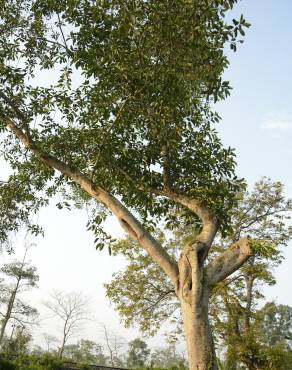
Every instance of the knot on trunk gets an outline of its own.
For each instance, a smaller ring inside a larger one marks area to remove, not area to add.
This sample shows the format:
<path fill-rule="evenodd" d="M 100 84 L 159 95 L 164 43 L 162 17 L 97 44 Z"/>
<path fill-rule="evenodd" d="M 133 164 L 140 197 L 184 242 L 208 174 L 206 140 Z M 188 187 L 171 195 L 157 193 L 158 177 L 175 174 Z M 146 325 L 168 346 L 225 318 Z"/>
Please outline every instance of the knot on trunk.
<path fill-rule="evenodd" d="M 201 280 L 203 269 L 203 258 L 205 250 L 205 244 L 199 241 L 194 242 L 190 243 L 186 246 L 181 254 L 180 258 L 178 262 L 179 270 L 179 297 L 190 304 L 191 304 L 193 298 L 197 297 L 197 300 L 201 293 Z"/>

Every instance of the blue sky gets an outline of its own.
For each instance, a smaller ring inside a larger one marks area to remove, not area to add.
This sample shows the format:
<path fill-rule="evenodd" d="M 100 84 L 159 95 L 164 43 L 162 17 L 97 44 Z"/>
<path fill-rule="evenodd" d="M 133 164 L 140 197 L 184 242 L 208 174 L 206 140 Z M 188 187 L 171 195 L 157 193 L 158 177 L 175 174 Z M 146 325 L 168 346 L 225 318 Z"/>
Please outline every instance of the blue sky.
<path fill-rule="evenodd" d="M 252 24 L 246 35 L 245 42 L 236 53 L 229 52 L 231 65 L 225 76 L 234 88 L 231 97 L 216 106 L 223 120 L 217 127 L 225 144 L 236 148 L 239 175 L 246 178 L 250 186 L 262 176 L 268 176 L 285 184 L 287 196 L 292 197 L 292 173 L 291 169 L 292 149 L 292 24 L 292 0 L 242 0 L 236 7 L 234 13 L 239 15 L 243 13 L 248 22 Z M 86 219 L 85 212 L 75 211 L 71 212 L 65 211 L 56 212 L 56 208 L 52 206 L 42 211 L 39 221 L 46 227 L 46 237 L 38 241 L 38 247 L 31 250 L 30 255 L 33 263 L 38 266 L 40 277 L 40 290 L 30 293 L 27 297 L 43 311 L 41 303 L 48 298 L 49 292 L 55 288 L 65 290 L 82 290 L 93 299 L 92 309 L 96 318 L 96 323 L 91 322 L 87 329 L 87 336 L 92 339 L 99 340 L 100 330 L 97 322 L 104 322 L 117 333 L 131 340 L 138 334 L 136 330 L 125 330 L 119 323 L 119 318 L 105 297 L 103 283 L 109 281 L 112 273 L 123 267 L 123 261 L 119 258 L 108 257 L 107 252 L 96 252 L 93 245 L 93 239 L 85 229 Z M 292 305 L 292 296 L 289 297 L 287 285 L 292 265 L 292 242 L 285 252 L 286 260 L 276 272 L 278 286 L 265 290 L 269 299 L 276 299 L 280 302 Z M 42 332 L 51 333 L 57 331 L 50 322 L 43 319 L 41 328 L 37 329 L 39 342 L 42 343 Z M 120 233 L 119 226 L 111 220 L 107 227 L 115 234 Z M 152 342 L 158 345 L 161 341 L 161 336 Z M 22 253 L 20 247 L 17 252 Z"/>
<path fill-rule="evenodd" d="M 247 32 L 244 45 L 240 45 L 237 53 L 229 53 L 231 65 L 226 74 L 226 79 L 230 80 L 234 89 L 230 98 L 223 103 L 218 105 L 218 110 L 221 114 L 223 119 L 222 123 L 218 128 L 225 143 L 236 148 L 239 174 L 246 178 L 251 184 L 260 176 L 265 175 L 285 183 L 288 191 L 292 196 L 292 174 L 289 170 L 289 166 L 292 155 L 292 92 L 292 25 L 291 21 L 292 7 L 292 2 L 288 0 L 242 0 L 236 8 L 236 14 L 243 14 L 252 25 Z"/>
<path fill-rule="evenodd" d="M 292 53 L 292 25 L 291 21 L 292 9 L 292 0 L 242 0 L 236 8 L 235 14 L 243 14 L 247 20 L 252 25 L 246 34 L 245 42 L 236 53 L 230 53 L 230 66 L 225 76 L 231 83 L 233 90 L 231 97 L 218 105 L 217 109 L 222 117 L 222 121 L 218 128 L 224 143 L 236 148 L 239 175 L 245 178 L 250 186 L 262 176 L 267 176 L 276 181 L 281 181 L 285 186 L 287 196 L 292 197 Z M 287 292 L 287 279 L 290 279 L 292 263 L 292 242 L 285 252 L 286 259 L 276 272 L 278 282 L 275 287 L 266 289 L 267 297 L 288 304 L 292 305 L 292 295 Z"/>

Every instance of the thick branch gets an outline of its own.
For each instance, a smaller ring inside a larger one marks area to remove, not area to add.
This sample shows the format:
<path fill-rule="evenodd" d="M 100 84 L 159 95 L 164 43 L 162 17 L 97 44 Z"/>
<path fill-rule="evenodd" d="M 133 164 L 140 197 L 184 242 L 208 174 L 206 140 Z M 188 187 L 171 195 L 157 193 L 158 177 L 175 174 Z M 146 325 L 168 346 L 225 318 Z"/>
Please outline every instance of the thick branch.
<path fill-rule="evenodd" d="M 223 280 L 241 267 L 249 258 L 253 253 L 251 248 L 249 244 L 249 238 L 241 238 L 241 239 L 235 243 L 228 249 L 215 259 L 207 266 L 206 273 L 208 284 L 211 286 Z"/>
<path fill-rule="evenodd" d="M 6 125 L 24 145 L 28 149 L 33 153 L 44 163 L 50 167 L 54 168 L 73 180 L 78 184 L 97 201 L 105 205 L 117 218 L 123 228 L 132 238 L 138 242 L 140 246 L 146 250 L 152 258 L 163 270 L 170 278 L 175 285 L 177 283 L 178 271 L 177 264 L 173 261 L 165 250 L 161 246 L 124 205 L 116 198 L 100 187 L 97 187 L 91 180 L 75 169 L 66 163 L 43 151 L 16 125 L 14 121 L 6 117 L 4 119 Z"/>
<path fill-rule="evenodd" d="M 207 252 L 211 246 L 216 234 L 218 227 L 218 223 L 216 218 L 211 211 L 211 210 L 202 204 L 196 199 L 183 195 L 177 193 L 173 191 L 164 190 L 166 191 L 162 191 L 156 192 L 169 198 L 191 210 L 193 212 L 199 217 L 202 222 L 202 231 L 196 239 L 207 246 Z"/>

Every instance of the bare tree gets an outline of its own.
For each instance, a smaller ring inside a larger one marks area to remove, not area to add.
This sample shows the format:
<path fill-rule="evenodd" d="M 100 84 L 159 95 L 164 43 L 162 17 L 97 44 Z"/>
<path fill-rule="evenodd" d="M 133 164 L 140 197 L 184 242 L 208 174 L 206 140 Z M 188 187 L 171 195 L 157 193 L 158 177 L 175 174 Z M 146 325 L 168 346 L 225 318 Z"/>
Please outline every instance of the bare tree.
<path fill-rule="evenodd" d="M 45 333 L 43 333 L 43 337 L 46 343 L 47 351 L 48 352 L 52 351 L 51 350 L 51 348 L 53 344 L 58 342 L 58 340 L 55 336 Z"/>
<path fill-rule="evenodd" d="M 121 359 L 121 353 L 120 355 L 121 350 L 125 348 L 126 343 L 125 339 L 119 336 L 112 332 L 107 328 L 105 324 L 102 325 L 103 329 L 105 346 L 108 352 L 109 361 L 109 365 L 113 367 L 116 366 L 122 366 L 123 364 L 122 360 Z"/>
<path fill-rule="evenodd" d="M 50 301 L 45 303 L 45 306 L 50 310 L 54 317 L 58 318 L 62 322 L 61 335 L 61 342 L 58 353 L 59 358 L 63 356 L 64 348 L 69 339 L 78 334 L 82 328 L 85 321 L 89 319 L 88 300 L 82 293 L 76 292 L 66 293 L 59 291 L 54 291 L 52 295 Z"/>

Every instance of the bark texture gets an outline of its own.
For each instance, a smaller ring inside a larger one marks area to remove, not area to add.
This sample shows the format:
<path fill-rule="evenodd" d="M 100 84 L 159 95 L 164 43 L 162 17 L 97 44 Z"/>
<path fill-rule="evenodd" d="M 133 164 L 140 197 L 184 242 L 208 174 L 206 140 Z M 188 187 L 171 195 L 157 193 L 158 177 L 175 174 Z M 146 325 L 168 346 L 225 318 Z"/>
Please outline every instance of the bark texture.
<path fill-rule="evenodd" d="M 188 355 L 189 365 L 189 370 L 218 370 L 217 366 L 215 352 L 208 315 L 208 307 L 210 291 L 204 277 L 204 266 L 202 256 L 204 252 L 204 246 L 200 241 L 192 245 L 185 248 L 180 257 L 179 264 L 179 286 L 177 294 L 180 301 Z"/>

